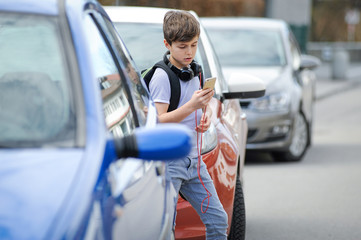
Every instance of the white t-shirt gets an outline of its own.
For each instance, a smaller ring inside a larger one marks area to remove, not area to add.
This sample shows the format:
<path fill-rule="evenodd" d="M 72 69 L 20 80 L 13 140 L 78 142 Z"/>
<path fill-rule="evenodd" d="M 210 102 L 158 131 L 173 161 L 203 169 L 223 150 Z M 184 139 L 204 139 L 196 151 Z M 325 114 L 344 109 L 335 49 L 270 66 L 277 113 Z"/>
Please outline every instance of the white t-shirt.
<path fill-rule="evenodd" d="M 159 103 L 170 103 L 171 89 L 170 84 L 167 73 L 161 68 L 157 68 L 154 73 L 149 85 L 150 94 L 154 102 Z M 191 99 L 194 92 L 200 89 L 200 83 L 198 75 L 189 81 L 183 81 L 179 79 L 180 82 L 181 92 L 178 108 L 182 106 Z M 198 109 L 196 115 L 194 111 L 183 120 L 179 123 L 186 125 L 194 134 L 195 142 L 197 139 L 197 133 L 195 130 L 196 124 L 196 120 L 195 118 L 197 114 L 197 125 L 199 124 L 202 114 L 202 109 Z M 195 145 L 190 153 L 190 157 L 198 157 L 197 146 Z M 200 138 L 200 133 L 198 137 Z"/>

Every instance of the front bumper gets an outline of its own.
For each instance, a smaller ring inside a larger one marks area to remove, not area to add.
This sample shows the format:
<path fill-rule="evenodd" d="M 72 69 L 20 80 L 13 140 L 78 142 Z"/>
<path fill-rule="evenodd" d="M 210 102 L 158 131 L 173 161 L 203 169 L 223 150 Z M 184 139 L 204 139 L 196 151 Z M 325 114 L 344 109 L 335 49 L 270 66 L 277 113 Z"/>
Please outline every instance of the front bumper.
<path fill-rule="evenodd" d="M 294 114 L 288 111 L 270 112 L 260 112 L 248 111 L 246 110 L 248 124 L 248 128 L 247 144 L 246 146 L 247 150 L 280 150 L 287 149 L 291 143 L 292 132 L 293 130 Z"/>

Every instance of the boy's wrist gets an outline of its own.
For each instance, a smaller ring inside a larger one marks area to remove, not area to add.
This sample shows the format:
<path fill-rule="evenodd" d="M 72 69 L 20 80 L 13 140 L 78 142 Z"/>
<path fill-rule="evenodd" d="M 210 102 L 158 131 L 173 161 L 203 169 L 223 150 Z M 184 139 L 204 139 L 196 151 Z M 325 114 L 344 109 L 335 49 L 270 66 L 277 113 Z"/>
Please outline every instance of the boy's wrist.
<path fill-rule="evenodd" d="M 190 113 L 196 111 L 197 109 L 198 108 L 194 105 L 189 101 L 190 102 L 186 102 L 188 103 L 186 104 L 188 109 L 190 109 Z"/>

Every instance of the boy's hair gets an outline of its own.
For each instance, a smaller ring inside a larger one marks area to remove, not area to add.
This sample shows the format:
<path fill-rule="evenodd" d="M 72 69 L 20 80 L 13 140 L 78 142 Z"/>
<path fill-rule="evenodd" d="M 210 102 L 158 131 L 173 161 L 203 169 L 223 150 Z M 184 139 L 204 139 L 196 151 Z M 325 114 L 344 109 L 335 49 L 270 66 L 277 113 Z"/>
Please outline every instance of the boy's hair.
<path fill-rule="evenodd" d="M 190 13 L 186 11 L 182 10 L 171 10 L 166 13 L 164 17 L 163 24 L 163 30 L 164 38 L 171 46 L 174 41 L 186 42 L 190 41 L 195 37 L 200 35 L 200 25 L 196 18 Z"/>

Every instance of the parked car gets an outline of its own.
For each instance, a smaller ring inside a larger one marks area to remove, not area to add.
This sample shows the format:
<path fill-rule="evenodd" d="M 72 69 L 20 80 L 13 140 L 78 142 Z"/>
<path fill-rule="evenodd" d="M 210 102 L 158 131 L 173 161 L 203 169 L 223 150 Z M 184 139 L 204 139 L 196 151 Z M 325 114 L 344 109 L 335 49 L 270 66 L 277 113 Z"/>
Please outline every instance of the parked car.
<path fill-rule="evenodd" d="M 0 239 L 170 239 L 173 235 L 174 204 L 175 190 L 163 171 L 166 163 L 151 161 L 176 159 L 186 156 L 192 147 L 191 133 L 185 127 L 175 124 L 156 125 L 157 119 L 156 110 L 140 80 L 140 73 L 135 71 L 134 63 L 102 7 L 94 0 L 14 0 L 0 2 L 0 204 Z"/>
<path fill-rule="evenodd" d="M 246 117 L 240 106 L 237 98 L 244 97 L 256 97 L 264 95 L 265 87 L 263 81 L 244 75 L 235 75 L 226 82 L 215 54 L 203 28 L 202 28 L 197 50 L 196 61 L 203 66 L 205 78 L 216 77 L 215 97 L 211 100 L 210 105 L 213 111 L 211 128 L 203 134 L 202 157 L 214 182 L 218 195 L 228 215 L 229 227 L 228 231 L 230 239 L 244 239 L 245 229 L 245 208 L 242 188 L 245 144 L 246 144 L 247 124 Z M 107 7 L 105 8 L 128 47 L 139 69 L 147 69 L 163 58 L 166 49 L 163 42 L 163 33 L 162 28 L 164 14 L 171 9 L 143 7 Z M 205 228 L 196 212 L 186 200 L 179 198 L 177 212 L 175 235 L 176 239 L 205 239 Z M 196 14 L 192 12 L 197 18 Z"/>
<path fill-rule="evenodd" d="M 297 42 L 287 24 L 282 20 L 262 18 L 253 18 L 233 17 L 225 18 L 209 17 L 201 20 L 208 33 L 218 55 L 225 76 L 239 72 L 252 74 L 261 78 L 266 82 L 266 94 L 263 98 L 239 101 L 248 117 L 248 127 L 247 150 L 266 151 L 270 152 L 276 161 L 300 161 L 311 144 L 312 134 L 313 112 L 316 79 L 315 74 L 312 70 L 319 65 L 319 60 L 315 57 L 301 54 Z"/>

